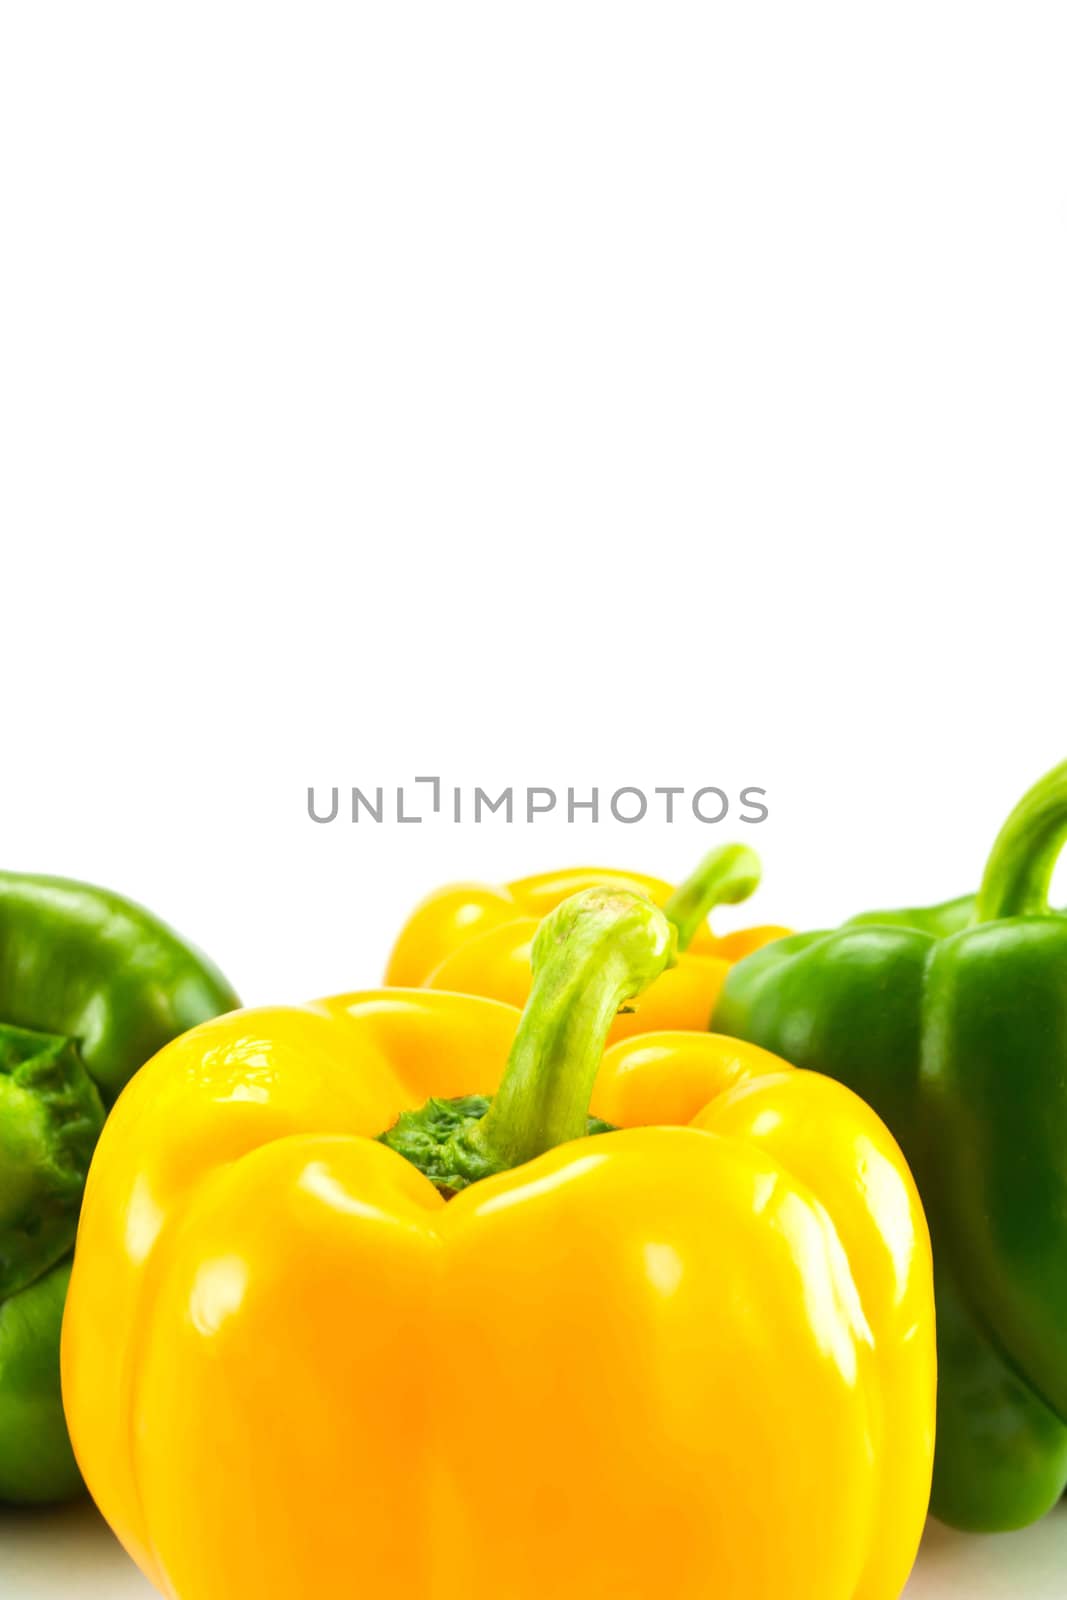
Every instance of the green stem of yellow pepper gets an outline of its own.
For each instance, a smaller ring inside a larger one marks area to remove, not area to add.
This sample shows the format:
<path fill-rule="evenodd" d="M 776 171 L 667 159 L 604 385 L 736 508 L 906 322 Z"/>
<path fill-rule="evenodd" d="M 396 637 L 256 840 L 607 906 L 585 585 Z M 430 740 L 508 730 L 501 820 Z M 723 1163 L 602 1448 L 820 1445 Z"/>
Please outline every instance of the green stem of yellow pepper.
<path fill-rule="evenodd" d="M 558 1145 L 605 1128 L 590 1123 L 588 1107 L 609 1029 L 620 1007 L 652 983 L 675 960 L 676 931 L 665 915 L 643 896 L 620 890 L 590 889 L 561 902 L 540 924 L 532 950 L 533 984 L 498 1091 L 491 1103 L 478 1095 L 450 1101 L 431 1101 L 417 1111 L 406 1113 L 380 1139 L 411 1162 L 445 1192 L 452 1192 L 490 1175 L 519 1166 Z"/>
<path fill-rule="evenodd" d="M 721 904 L 737 904 L 749 898 L 759 885 L 762 865 L 755 851 L 743 844 L 727 844 L 715 848 L 707 855 L 689 878 L 677 888 L 664 907 L 665 914 L 677 930 L 678 950 L 685 951 L 712 909 Z"/>
<path fill-rule="evenodd" d="M 674 961 L 675 938 L 668 921 L 650 902 L 629 893 L 592 890 L 567 899 L 541 923 L 532 950 L 533 983 L 502 1082 L 490 1109 L 471 1135 L 471 1142 L 505 1170 L 585 1133 L 590 1098 L 609 1029 L 621 1005 L 641 992 Z"/>

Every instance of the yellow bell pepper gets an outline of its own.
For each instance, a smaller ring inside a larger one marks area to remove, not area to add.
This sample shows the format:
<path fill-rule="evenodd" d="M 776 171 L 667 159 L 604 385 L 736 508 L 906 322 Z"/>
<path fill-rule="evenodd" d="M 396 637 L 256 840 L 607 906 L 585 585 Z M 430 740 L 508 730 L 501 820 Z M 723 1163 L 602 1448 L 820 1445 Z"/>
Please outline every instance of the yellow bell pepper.
<path fill-rule="evenodd" d="M 424 991 L 374 991 L 296 1009 L 245 1011 L 196 1028 L 158 1054 L 126 1089 L 104 1131 L 89 1175 L 63 1334 L 63 1391 L 78 1461 L 103 1512 L 140 1567 L 170 1600 L 271 1600 L 358 1595 L 374 1600 L 896 1600 L 916 1552 L 930 1485 L 935 1386 L 930 1248 L 918 1198 L 897 1147 L 873 1113 L 840 1084 L 797 1071 L 757 1048 L 707 1034 L 653 1035 L 601 1052 L 613 1012 L 670 964 L 674 930 L 648 901 L 620 891 L 575 895 L 547 918 L 534 947 L 535 985 L 525 1013 L 487 999 Z M 586 1113 L 594 1084 L 594 1110 L 623 1126 L 612 1132 Z"/>
<path fill-rule="evenodd" d="M 740 903 L 758 887 L 761 868 L 757 854 L 747 846 L 729 845 L 715 848 L 678 889 L 658 878 L 611 869 L 575 868 L 523 878 L 500 887 L 463 883 L 445 886 L 423 901 L 401 932 L 387 965 L 386 982 L 391 985 L 429 987 L 498 999 L 522 1007 L 530 991 L 532 945 L 541 919 L 570 895 L 597 885 L 645 894 L 664 910 L 678 932 L 679 960 L 648 989 L 638 1007 L 619 1013 L 608 1036 L 613 1040 L 662 1029 L 706 1029 L 730 966 L 753 950 L 791 931 L 770 925 L 747 928 L 722 937 L 714 936 L 705 919 L 716 905 Z"/>

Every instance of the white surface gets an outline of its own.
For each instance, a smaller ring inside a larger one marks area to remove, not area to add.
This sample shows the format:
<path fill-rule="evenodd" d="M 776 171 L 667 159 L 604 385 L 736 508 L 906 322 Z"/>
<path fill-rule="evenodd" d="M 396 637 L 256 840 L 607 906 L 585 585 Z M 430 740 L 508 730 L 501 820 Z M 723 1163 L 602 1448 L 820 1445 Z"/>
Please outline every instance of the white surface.
<path fill-rule="evenodd" d="M 115 1600 L 152 1600 L 156 1592 L 137 1573 L 94 1512 L 86 1507 L 57 1514 L 26 1516 L 0 1514 L 0 1596 L 7 1600 Z M 917 1568 L 905 1594 L 908 1600 L 1059 1600 L 1067 1594 L 1067 1508 L 1023 1534 L 986 1538 L 963 1537 L 931 1523 Z"/>

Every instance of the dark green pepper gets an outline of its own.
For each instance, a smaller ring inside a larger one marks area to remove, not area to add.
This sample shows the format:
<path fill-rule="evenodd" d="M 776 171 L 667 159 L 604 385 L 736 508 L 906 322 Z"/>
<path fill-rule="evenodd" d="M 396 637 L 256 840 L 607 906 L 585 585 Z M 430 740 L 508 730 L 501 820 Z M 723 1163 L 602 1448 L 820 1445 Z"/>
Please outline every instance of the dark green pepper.
<path fill-rule="evenodd" d="M 966 928 L 974 916 L 975 895 L 966 895 L 930 907 L 902 909 L 864 913 L 849 919 L 848 926 L 893 926 L 917 929 L 941 938 Z"/>
<path fill-rule="evenodd" d="M 978 896 L 920 912 L 867 914 L 835 931 L 799 934 L 767 946 L 738 963 L 729 974 L 711 1025 L 842 1081 L 871 1103 L 895 1133 L 915 1173 L 930 1219 L 937 1279 L 939 1372 L 938 1432 L 932 1508 L 945 1522 L 983 1532 L 1022 1527 L 1043 1515 L 1067 1489 L 1067 915 L 1048 909 L 1048 887 L 1058 854 L 1067 838 L 1067 762 L 1038 783 L 1013 812 L 994 845 Z"/>
<path fill-rule="evenodd" d="M 238 1006 L 237 996 L 215 968 L 151 914 L 116 894 L 65 880 L 0 872 L 0 1501 L 27 1504 L 69 1499 L 82 1488 L 63 1417 L 59 1368 L 60 1330 L 80 1205 L 90 1160 L 108 1109 L 132 1074 L 166 1042 L 200 1022 Z"/>

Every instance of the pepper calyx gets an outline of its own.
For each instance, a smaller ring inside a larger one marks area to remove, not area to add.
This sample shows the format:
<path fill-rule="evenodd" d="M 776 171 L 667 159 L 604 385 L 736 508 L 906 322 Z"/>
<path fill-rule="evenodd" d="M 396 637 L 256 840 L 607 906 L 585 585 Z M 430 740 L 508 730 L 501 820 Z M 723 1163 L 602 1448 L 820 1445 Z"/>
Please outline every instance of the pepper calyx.
<path fill-rule="evenodd" d="M 431 1098 L 422 1108 L 402 1113 L 393 1127 L 378 1136 L 378 1141 L 397 1152 L 422 1172 L 447 1199 L 496 1171 L 493 1161 L 470 1139 L 470 1133 L 491 1107 L 491 1096 L 470 1095 L 449 1099 Z M 599 1118 L 588 1116 L 586 1132 L 590 1136 L 614 1130 L 612 1125 Z"/>
<path fill-rule="evenodd" d="M 379 1137 L 450 1193 L 490 1175 L 513 1169 L 560 1145 L 606 1128 L 589 1120 L 589 1103 L 610 1027 L 621 1007 L 645 989 L 676 960 L 676 932 L 666 917 L 647 897 L 624 890 L 589 889 L 562 902 L 541 922 L 532 949 L 533 982 L 499 1087 L 491 1101 L 474 1095 L 451 1101 L 431 1101 L 417 1111 L 404 1113 L 396 1125 Z"/>
<path fill-rule="evenodd" d="M 0 1023 L 0 1303 L 33 1283 L 65 1256 L 73 1246 L 86 1176 L 105 1116 L 100 1095 L 83 1062 L 75 1039 Z"/>

